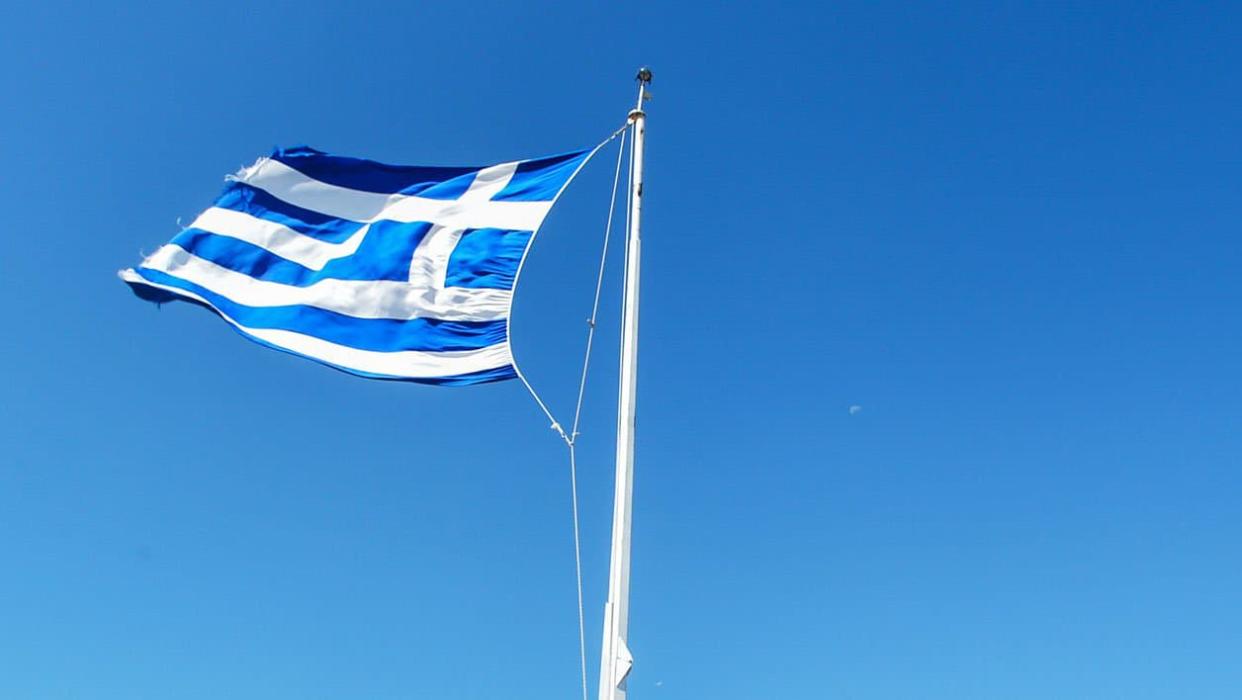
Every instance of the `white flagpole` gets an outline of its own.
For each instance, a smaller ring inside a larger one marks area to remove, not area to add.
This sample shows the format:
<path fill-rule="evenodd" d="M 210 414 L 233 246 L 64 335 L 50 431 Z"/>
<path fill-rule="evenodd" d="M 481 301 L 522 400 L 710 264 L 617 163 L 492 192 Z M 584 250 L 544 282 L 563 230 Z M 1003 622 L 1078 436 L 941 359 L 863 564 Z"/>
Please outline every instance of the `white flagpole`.
<path fill-rule="evenodd" d="M 637 77 L 640 84 L 637 106 L 629 115 L 632 131 L 632 155 L 630 223 L 627 239 L 621 349 L 614 508 L 608 598 L 605 605 L 599 700 L 626 700 L 626 678 L 632 666 L 632 658 L 627 645 L 633 469 L 638 341 L 640 260 L 641 247 L 640 220 L 643 191 L 643 157 L 645 122 L 643 105 L 652 76 L 650 69 L 641 68 Z"/>

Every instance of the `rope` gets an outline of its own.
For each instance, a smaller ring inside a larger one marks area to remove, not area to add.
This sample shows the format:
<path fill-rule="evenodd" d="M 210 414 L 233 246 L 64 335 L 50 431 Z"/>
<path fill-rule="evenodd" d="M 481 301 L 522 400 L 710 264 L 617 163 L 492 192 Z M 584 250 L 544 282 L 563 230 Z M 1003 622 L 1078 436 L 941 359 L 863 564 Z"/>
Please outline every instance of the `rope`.
<path fill-rule="evenodd" d="M 588 700 L 587 669 L 580 536 L 576 457 L 576 441 L 579 435 L 579 426 L 595 332 L 613 220 L 622 159 L 625 147 L 625 134 L 622 135 L 618 150 L 618 156 L 608 216 L 604 236 L 591 315 L 588 321 L 588 330 L 576 405 L 570 435 L 565 441 L 568 447 L 570 466 L 574 543 L 578 612 L 578 623 L 583 700 Z"/>
<path fill-rule="evenodd" d="M 584 393 L 598 314 L 611 231 L 612 227 L 622 159 L 625 147 L 625 135 L 623 134 L 620 141 L 611 199 L 604 237 L 591 315 L 588 321 L 588 331 L 579 388 L 570 438 L 576 440 L 584 397 Z"/>
<path fill-rule="evenodd" d="M 550 422 L 550 428 L 568 443 L 573 441 L 566 433 L 551 411 L 525 376 L 520 367 L 515 356 L 512 356 L 512 363 L 517 377 L 543 412 Z M 590 152 L 553 200 L 553 205 L 575 176 L 603 147 L 619 136 L 624 140 L 624 133 L 629 127 L 628 121 L 602 141 Z M 612 215 L 612 209 L 610 205 L 609 218 L 609 226 L 611 225 Z M 616 185 L 614 181 L 613 202 L 615 202 Z M 520 277 L 521 265 L 519 265 L 518 277 Z M 525 253 L 521 262 L 525 263 Z"/>
<path fill-rule="evenodd" d="M 578 613 L 578 625 L 580 656 L 580 665 L 583 700 L 588 700 L 587 667 L 584 620 L 585 616 L 584 612 L 580 542 L 576 455 L 575 443 L 569 442 L 568 447 L 570 466 L 573 524 L 574 544 Z"/>
<path fill-rule="evenodd" d="M 626 139 L 627 123 L 598 145 L 590 155 L 588 160 L 605 145 L 620 136 L 614 179 L 604 234 L 591 314 L 587 322 L 588 328 L 583 361 L 572 424 L 568 435 L 540 396 L 514 363 L 518 377 L 550 422 L 550 426 L 566 444 L 569 458 L 577 600 L 581 682 L 583 700 L 589 700 L 585 631 L 585 616 L 582 575 L 580 525 L 576 457 L 576 444 L 592 351 L 612 229 Z"/>

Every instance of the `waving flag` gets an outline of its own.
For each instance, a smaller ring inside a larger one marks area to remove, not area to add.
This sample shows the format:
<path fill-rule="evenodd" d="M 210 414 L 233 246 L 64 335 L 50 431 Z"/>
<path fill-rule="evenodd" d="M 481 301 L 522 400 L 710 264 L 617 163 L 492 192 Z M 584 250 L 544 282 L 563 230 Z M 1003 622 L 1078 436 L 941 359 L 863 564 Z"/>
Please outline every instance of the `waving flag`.
<path fill-rule="evenodd" d="M 508 339 L 508 324 L 514 286 L 529 245 L 556 198 L 593 152 L 586 151 L 478 168 L 447 168 L 396 166 L 300 148 L 280 149 L 229 179 L 222 195 L 186 229 L 134 268 L 119 274 L 141 298 L 157 302 L 184 300 L 206 306 L 250 340 L 366 377 L 459 385 L 503 380 L 516 376 Z"/>

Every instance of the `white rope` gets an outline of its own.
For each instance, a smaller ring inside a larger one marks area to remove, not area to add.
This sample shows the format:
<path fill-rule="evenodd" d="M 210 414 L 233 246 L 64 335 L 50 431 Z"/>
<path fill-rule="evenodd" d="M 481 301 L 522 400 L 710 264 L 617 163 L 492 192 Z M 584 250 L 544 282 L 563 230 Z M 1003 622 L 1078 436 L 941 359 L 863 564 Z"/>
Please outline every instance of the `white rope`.
<path fill-rule="evenodd" d="M 612 227 L 622 158 L 625 148 L 625 135 L 623 134 L 619 145 L 616 169 L 601 254 L 591 315 L 588 321 L 588 330 L 578 394 L 570 436 L 565 440 L 569 451 L 574 543 L 578 612 L 578 623 L 583 700 L 588 700 L 587 669 L 580 536 L 576 458 L 576 441 L 579 435 L 579 426 L 594 337 Z"/>
<path fill-rule="evenodd" d="M 565 442 L 571 442 L 572 438 L 567 435 L 551 411 L 525 376 L 514 354 L 511 360 L 517 377 L 543 412 L 550 422 L 550 428 L 556 432 Z M 592 158 L 606 145 L 619 136 L 623 136 L 629 126 L 628 122 L 602 141 L 591 151 L 571 177 L 570 182 Z M 554 199 L 553 205 L 563 191 L 568 187 L 568 180 Z M 506 323 L 506 331 L 508 331 L 512 308 L 510 307 L 510 316 Z M 610 207 L 609 219 L 611 223 L 612 211 Z M 523 265 L 519 265 L 518 278 Z M 525 263 L 525 253 L 521 263 Z M 615 203 L 615 184 L 613 198 Z M 517 280 L 515 279 L 515 289 Z"/>
<path fill-rule="evenodd" d="M 591 315 L 588 321 L 588 331 L 579 388 L 571 432 L 571 440 L 577 437 L 582 406 L 597 320 L 611 231 L 613 220 L 622 159 L 625 147 L 625 134 L 622 134 L 618 152 L 617 162 L 608 216 L 605 231 Z"/>
<path fill-rule="evenodd" d="M 593 149 L 587 160 L 594 156 L 603 146 L 620 136 L 614 180 L 604 234 L 591 314 L 587 322 L 588 328 L 581 374 L 571 429 L 568 435 L 552 412 L 514 362 L 516 374 L 550 422 L 550 426 L 566 444 L 569 456 L 572 514 L 577 598 L 581 683 L 583 700 L 589 700 L 585 631 L 585 616 L 582 575 L 580 525 L 576 457 L 576 444 L 593 344 L 593 340 L 596 328 L 613 222 L 623 156 L 625 152 L 626 131 L 629 127 L 628 122 Z"/>
<path fill-rule="evenodd" d="M 575 564 L 577 591 L 579 643 L 580 651 L 580 665 L 583 700 L 588 700 L 587 667 L 584 620 L 585 616 L 583 598 L 582 573 L 580 544 L 576 457 L 576 450 L 573 442 L 568 442 L 570 468 L 574 542 Z"/>

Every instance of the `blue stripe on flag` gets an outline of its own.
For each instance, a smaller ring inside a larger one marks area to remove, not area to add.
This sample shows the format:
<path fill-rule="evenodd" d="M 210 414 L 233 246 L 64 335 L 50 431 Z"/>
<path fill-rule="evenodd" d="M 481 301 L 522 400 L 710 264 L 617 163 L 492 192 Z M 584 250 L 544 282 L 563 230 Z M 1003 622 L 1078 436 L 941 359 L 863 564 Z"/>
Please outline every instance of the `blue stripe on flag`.
<path fill-rule="evenodd" d="M 510 290 L 514 286 L 517 270 L 533 232 L 486 228 L 465 230 L 448 261 L 445 285 L 454 287 L 499 289 Z"/>
<path fill-rule="evenodd" d="M 331 155 L 306 146 L 275 150 L 271 158 L 291 167 L 316 180 L 341 187 L 374 193 L 416 195 L 428 198 L 449 200 L 458 198 L 470 185 L 479 167 L 443 167 L 395 166 L 364 159 Z"/>
<path fill-rule="evenodd" d="M 136 273 L 155 284 L 183 289 L 200 297 L 212 308 L 248 328 L 285 330 L 319 338 L 336 344 L 368 351 L 391 352 L 406 350 L 427 351 L 451 351 L 478 350 L 506 341 L 506 320 L 478 322 L 454 321 L 422 318 L 409 320 L 357 318 L 309 306 L 250 307 L 238 304 L 198 285 L 168 274 L 145 268 L 137 268 Z M 167 290 L 130 284 L 136 294 L 145 299 L 159 303 L 176 300 L 202 303 L 194 299 L 177 295 Z"/>
<path fill-rule="evenodd" d="M 254 278 L 294 286 L 307 286 L 326 279 L 373 281 L 382 280 L 409 281 L 412 253 L 432 226 L 424 222 L 406 223 L 379 221 L 372 224 L 355 254 L 328 261 L 319 272 L 281 257 L 251 243 L 194 228 L 185 229 L 170 242 L 198 257 Z"/>
<path fill-rule="evenodd" d="M 467 386 L 509 380 L 517 377 L 516 371 L 510 363 L 496 368 L 463 374 L 438 377 L 414 377 L 398 376 L 369 372 L 339 365 L 321 358 L 301 353 L 254 336 L 231 324 L 226 324 L 232 329 L 245 338 L 260 345 L 298 357 L 311 360 L 328 367 L 351 375 L 372 379 L 442 386 Z M 209 306 L 198 304 L 218 314 L 219 312 Z"/>
<path fill-rule="evenodd" d="M 350 375 L 371 379 L 443 386 L 467 386 L 509 380 L 517 377 L 516 371 L 510 363 L 496 368 L 470 373 L 437 377 L 414 377 L 398 376 L 369 372 L 339 365 L 321 358 L 304 354 L 254 336 L 231 324 L 226 324 L 233 330 L 252 342 L 293 356 L 310 360 Z M 217 310 L 190 299 L 185 299 L 218 314 Z"/>

